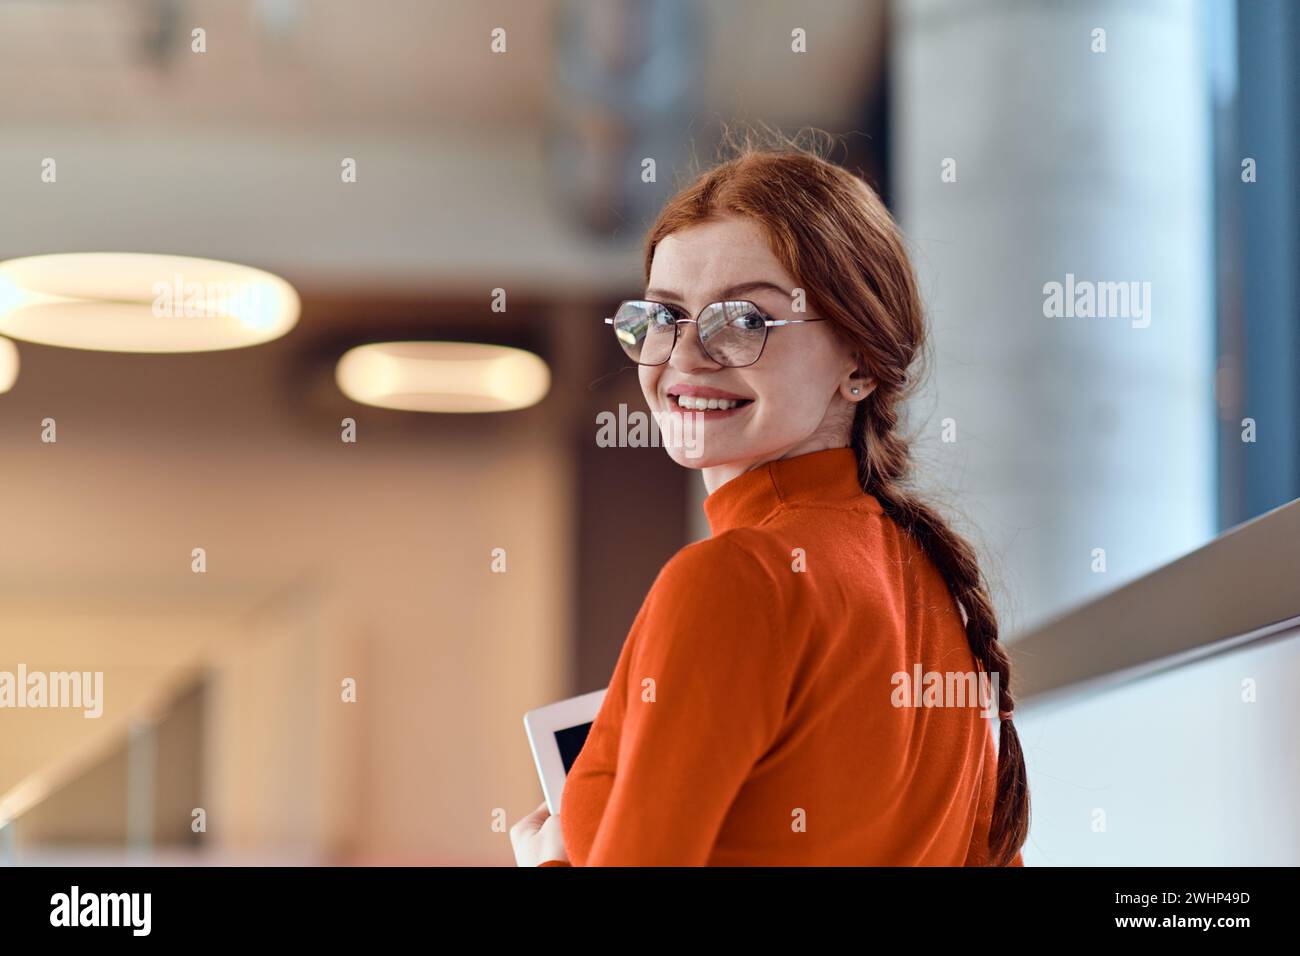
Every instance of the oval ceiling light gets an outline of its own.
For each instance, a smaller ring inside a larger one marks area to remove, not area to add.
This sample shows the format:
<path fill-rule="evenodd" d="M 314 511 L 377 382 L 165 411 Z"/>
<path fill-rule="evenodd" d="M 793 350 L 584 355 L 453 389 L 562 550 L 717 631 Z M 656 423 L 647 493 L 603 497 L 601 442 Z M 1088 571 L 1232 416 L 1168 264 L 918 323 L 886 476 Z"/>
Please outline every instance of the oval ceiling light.
<path fill-rule="evenodd" d="M 8 339 L 0 338 L 0 395 L 10 390 L 16 381 L 19 370 L 19 355 L 16 346 Z"/>
<path fill-rule="evenodd" d="M 336 383 L 347 397 L 364 404 L 400 410 L 449 413 L 496 412 L 520 409 L 536 404 L 549 392 L 550 372 L 546 363 L 534 353 L 515 348 L 483 344 L 440 342 L 391 342 L 362 345 L 347 351 L 336 366 Z"/>
<path fill-rule="evenodd" d="M 282 336 L 296 324 L 301 310 L 300 297 L 290 284 L 275 275 L 247 266 L 191 257 L 122 253 L 78 253 L 29 257 L 0 262 L 0 334 L 40 344 L 92 350 L 155 353 L 198 352 L 245 347 L 264 343 Z"/>

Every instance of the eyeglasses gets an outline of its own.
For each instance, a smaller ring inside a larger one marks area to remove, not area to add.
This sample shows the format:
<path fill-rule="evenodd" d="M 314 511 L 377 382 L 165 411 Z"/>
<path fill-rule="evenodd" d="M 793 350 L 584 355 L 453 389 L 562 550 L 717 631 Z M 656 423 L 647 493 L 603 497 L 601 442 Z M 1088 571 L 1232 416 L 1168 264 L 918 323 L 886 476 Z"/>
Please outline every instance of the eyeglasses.
<path fill-rule="evenodd" d="M 614 316 L 605 319 L 605 324 L 612 325 L 619 343 L 630 358 L 638 365 L 657 366 L 667 362 L 675 346 L 680 324 L 694 323 L 702 350 L 714 362 L 725 367 L 744 367 L 756 363 L 761 358 L 770 327 L 820 321 L 824 319 L 773 319 L 754 303 L 746 300 L 727 300 L 706 305 L 694 319 L 680 307 L 646 300 L 627 300 L 620 304 Z"/>

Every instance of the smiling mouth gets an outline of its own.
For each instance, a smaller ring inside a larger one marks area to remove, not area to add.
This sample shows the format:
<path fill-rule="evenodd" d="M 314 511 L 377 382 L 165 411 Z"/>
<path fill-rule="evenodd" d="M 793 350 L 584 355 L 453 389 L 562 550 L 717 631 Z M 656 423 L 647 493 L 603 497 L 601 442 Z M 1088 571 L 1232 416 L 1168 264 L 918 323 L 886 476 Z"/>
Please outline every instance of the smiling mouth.
<path fill-rule="evenodd" d="M 752 400 L 744 399 L 707 398 L 698 396 L 676 395 L 670 395 L 669 399 L 675 407 L 682 410 L 697 411 L 724 411 L 737 409 L 752 404 Z"/>
<path fill-rule="evenodd" d="M 720 390 L 690 385 L 679 385 L 669 389 L 666 397 L 670 412 L 677 414 L 691 414 L 708 420 L 731 416 L 754 404 L 754 400 Z"/>

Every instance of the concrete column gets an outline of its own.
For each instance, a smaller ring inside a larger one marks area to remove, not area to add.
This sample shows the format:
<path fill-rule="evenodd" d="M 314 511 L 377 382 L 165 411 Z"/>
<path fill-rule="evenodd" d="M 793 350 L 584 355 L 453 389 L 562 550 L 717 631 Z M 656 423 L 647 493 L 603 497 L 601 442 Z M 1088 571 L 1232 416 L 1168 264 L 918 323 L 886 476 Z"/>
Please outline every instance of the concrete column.
<path fill-rule="evenodd" d="M 930 383 L 909 411 L 922 482 L 985 550 L 1007 634 L 1129 580 L 1204 543 L 1214 534 L 1214 447 L 1210 128 L 1200 5 L 1180 2 L 1041 3 L 1024 0 L 899 0 L 893 17 L 893 204 L 909 240 L 933 325 Z M 1061 314 L 1051 315 L 1044 286 L 1061 283 Z M 1100 294 L 1089 317 L 1085 283 Z M 943 441 L 945 418 L 956 438 Z"/>

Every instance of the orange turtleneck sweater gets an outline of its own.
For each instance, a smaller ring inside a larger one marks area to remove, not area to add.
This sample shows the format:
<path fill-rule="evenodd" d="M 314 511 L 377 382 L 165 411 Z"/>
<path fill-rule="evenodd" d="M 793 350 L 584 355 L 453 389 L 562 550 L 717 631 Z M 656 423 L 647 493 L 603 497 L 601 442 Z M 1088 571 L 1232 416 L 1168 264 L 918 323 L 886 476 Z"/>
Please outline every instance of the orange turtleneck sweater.
<path fill-rule="evenodd" d="M 855 453 L 844 447 L 772 462 L 730 480 L 704 501 L 713 537 L 684 547 L 661 571 L 636 618 L 589 736 L 566 781 L 560 823 L 573 865 L 980 865 L 985 863 L 996 759 L 992 722 L 981 716 L 980 705 L 917 706 L 927 698 L 909 685 L 919 671 L 977 673 L 956 604 L 939 572 L 916 544 L 858 484 Z"/>

